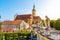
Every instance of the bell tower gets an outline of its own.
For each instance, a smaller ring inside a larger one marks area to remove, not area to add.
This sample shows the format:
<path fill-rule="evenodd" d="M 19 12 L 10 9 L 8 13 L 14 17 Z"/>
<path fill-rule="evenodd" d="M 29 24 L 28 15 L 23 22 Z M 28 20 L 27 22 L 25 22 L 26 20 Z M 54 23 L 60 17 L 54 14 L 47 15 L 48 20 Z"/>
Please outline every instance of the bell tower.
<path fill-rule="evenodd" d="M 32 14 L 34 16 L 36 16 L 36 12 L 35 5 L 33 5 Z"/>

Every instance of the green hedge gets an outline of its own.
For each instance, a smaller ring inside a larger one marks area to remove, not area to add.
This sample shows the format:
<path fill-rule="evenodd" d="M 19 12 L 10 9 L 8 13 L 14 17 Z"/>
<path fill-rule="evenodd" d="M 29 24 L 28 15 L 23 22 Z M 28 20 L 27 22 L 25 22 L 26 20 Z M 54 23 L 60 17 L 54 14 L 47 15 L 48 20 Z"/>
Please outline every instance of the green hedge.
<path fill-rule="evenodd" d="M 19 31 L 21 32 L 16 32 L 8 33 L 10 32 L 4 33 L 0 33 L 0 40 L 3 40 L 3 36 L 5 40 L 16 40 L 20 39 L 20 37 L 21 35 L 24 39 L 24 36 L 30 36 L 31 34 L 31 32 L 27 31 Z"/>

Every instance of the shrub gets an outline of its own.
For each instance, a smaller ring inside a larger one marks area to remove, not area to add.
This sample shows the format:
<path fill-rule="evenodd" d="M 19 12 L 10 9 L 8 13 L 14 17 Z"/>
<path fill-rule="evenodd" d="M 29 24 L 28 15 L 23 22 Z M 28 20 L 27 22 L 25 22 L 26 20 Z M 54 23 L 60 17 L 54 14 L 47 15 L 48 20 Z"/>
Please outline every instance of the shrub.
<path fill-rule="evenodd" d="M 53 29 L 55 21 L 56 20 L 51 20 L 50 23 L 50 27 L 52 27 Z"/>
<path fill-rule="evenodd" d="M 60 30 L 60 18 L 58 19 L 57 19 L 54 25 L 54 28 L 58 30 Z"/>

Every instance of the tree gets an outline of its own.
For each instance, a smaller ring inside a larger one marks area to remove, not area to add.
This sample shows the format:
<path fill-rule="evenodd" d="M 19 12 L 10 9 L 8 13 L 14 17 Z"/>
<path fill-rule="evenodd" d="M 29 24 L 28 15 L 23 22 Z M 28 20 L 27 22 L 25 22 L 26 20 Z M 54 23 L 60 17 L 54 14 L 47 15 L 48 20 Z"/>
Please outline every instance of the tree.
<path fill-rule="evenodd" d="M 51 20 L 50 23 L 50 27 L 52 27 L 53 29 L 55 21 L 56 20 Z"/>
<path fill-rule="evenodd" d="M 58 30 L 60 30 L 60 17 L 59 20 L 58 18 L 54 24 L 54 28 Z"/>
<path fill-rule="evenodd" d="M 42 20 L 43 26 L 45 26 L 45 24 L 44 20 Z"/>

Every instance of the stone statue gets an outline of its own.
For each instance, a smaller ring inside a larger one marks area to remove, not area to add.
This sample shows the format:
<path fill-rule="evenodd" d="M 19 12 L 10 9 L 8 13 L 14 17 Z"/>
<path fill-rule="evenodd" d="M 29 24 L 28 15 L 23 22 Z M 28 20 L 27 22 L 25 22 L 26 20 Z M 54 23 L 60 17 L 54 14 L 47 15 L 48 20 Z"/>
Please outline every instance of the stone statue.
<path fill-rule="evenodd" d="M 50 29 L 50 19 L 46 16 L 45 15 L 46 21 L 45 19 L 46 23 L 45 21 L 45 27 L 46 25 L 47 29 Z"/>

